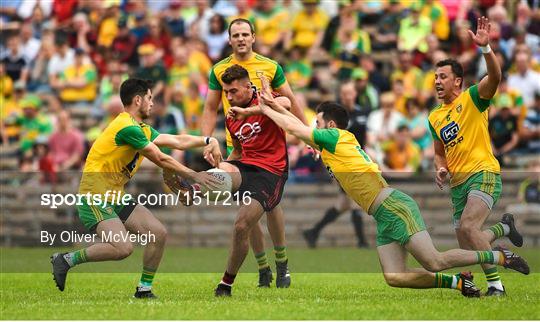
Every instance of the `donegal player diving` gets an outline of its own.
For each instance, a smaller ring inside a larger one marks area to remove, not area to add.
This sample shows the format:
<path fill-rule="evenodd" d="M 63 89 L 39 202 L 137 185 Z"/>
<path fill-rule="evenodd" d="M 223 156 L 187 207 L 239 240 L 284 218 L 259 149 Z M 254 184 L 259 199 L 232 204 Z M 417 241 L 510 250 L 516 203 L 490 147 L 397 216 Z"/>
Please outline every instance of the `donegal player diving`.
<path fill-rule="evenodd" d="M 261 111 L 286 131 L 311 145 L 319 147 L 322 160 L 330 173 L 350 197 L 367 213 L 373 216 L 377 224 L 377 249 L 385 280 L 390 286 L 413 288 L 451 288 L 460 290 L 465 297 L 480 297 L 480 292 L 472 282 L 472 274 L 468 272 L 454 275 L 438 273 L 445 269 L 483 263 L 500 265 L 528 275 L 529 267 L 524 259 L 506 249 L 501 248 L 491 251 L 472 251 L 457 249 L 441 252 L 435 248 L 427 231 L 422 217 L 415 201 L 403 192 L 390 188 L 382 176 L 378 167 L 361 148 L 353 134 L 345 130 L 348 123 L 348 115 L 344 107 L 336 103 L 329 102 L 323 103 L 317 108 L 317 128 L 313 129 L 306 126 L 284 108 L 271 96 L 267 87 L 263 86 L 260 99 Z M 407 268 L 406 263 L 407 251 L 425 268 Z"/>
<path fill-rule="evenodd" d="M 83 198 L 83 204 L 78 206 L 79 217 L 86 228 L 101 236 L 118 236 L 70 253 L 55 253 L 51 258 L 54 279 L 60 291 L 64 290 L 67 273 L 73 266 L 87 262 L 92 262 L 124 259 L 132 253 L 133 246 L 129 239 L 120 238 L 129 232 L 133 234 L 147 234 L 149 243 L 145 247 L 143 258 L 143 272 L 133 297 L 140 298 L 153 298 L 152 282 L 162 257 L 167 233 L 162 223 L 145 207 L 137 204 L 132 200 L 126 203 L 111 204 L 110 196 L 124 190 L 124 186 L 137 171 L 144 157 L 164 169 L 178 173 L 183 178 L 192 180 L 210 188 L 216 188 L 217 181 L 210 175 L 204 172 L 197 173 L 181 164 L 168 155 L 161 152 L 159 147 L 166 147 L 180 150 L 207 145 L 204 150 L 205 157 L 216 165 L 222 159 L 217 139 L 185 135 L 175 135 L 161 134 L 143 122 L 150 114 L 153 105 L 151 89 L 151 84 L 146 81 L 138 79 L 128 79 L 121 84 L 120 96 L 125 108 L 108 126 L 93 145 L 87 158 L 80 184 L 79 193 L 93 196 L 89 199 Z M 190 186 L 186 184 L 186 193 Z"/>

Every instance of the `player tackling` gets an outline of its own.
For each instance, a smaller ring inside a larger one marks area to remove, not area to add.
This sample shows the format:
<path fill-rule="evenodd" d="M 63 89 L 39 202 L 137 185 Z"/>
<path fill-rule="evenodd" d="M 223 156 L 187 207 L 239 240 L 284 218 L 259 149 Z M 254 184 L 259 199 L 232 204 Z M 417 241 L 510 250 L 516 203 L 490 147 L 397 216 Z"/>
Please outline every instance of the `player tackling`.
<path fill-rule="evenodd" d="M 469 30 L 472 40 L 481 48 L 487 67 L 487 75 L 481 79 L 479 83 L 463 90 L 463 69 L 459 62 L 450 58 L 436 63 L 435 84 L 438 99 L 443 102 L 429 114 L 429 125 L 434 139 L 436 176 L 436 183 L 441 189 L 447 175 L 450 171 L 451 197 L 454 209 L 453 222 L 460 248 L 479 250 L 490 250 L 492 241 L 506 235 L 514 245 L 521 247 L 523 243 L 522 237 L 515 228 L 513 215 L 505 213 L 501 222 L 482 232 L 482 227 L 492 208 L 499 198 L 502 188 L 499 163 L 493 155 L 488 127 L 488 108 L 501 80 L 501 69 L 496 56 L 489 46 L 489 36 L 490 26 L 488 18 L 482 17 L 478 20 L 476 34 Z M 505 295 L 505 291 L 495 266 L 485 263 L 482 267 L 488 283 L 487 297 Z"/>
<path fill-rule="evenodd" d="M 478 263 L 486 263 L 500 265 L 528 275 L 529 267 L 524 259 L 504 248 L 482 251 L 470 251 L 459 249 L 440 252 L 434 247 L 416 203 L 412 198 L 400 191 L 389 187 L 382 176 L 377 164 L 371 161 L 367 154 L 362 150 L 354 135 L 346 130 L 348 122 L 348 114 L 344 107 L 336 103 L 329 102 L 323 103 L 317 108 L 317 129 L 312 129 L 306 126 L 278 103 L 270 94 L 268 87 L 264 85 L 260 97 L 260 105 L 261 111 L 287 132 L 297 137 L 310 145 L 318 147 L 321 152 L 321 157 L 329 172 L 337 181 L 347 194 L 367 213 L 373 216 L 377 224 L 377 249 L 385 280 L 390 286 L 413 288 L 450 288 L 460 290 L 463 295 L 469 297 L 477 297 L 481 294 L 472 281 L 472 274 L 467 272 L 454 275 L 443 274 L 438 272 L 449 268 L 465 266 Z M 407 252 L 411 253 L 424 269 L 407 268 L 406 263 Z"/>
<path fill-rule="evenodd" d="M 83 204 L 77 207 L 80 220 L 89 231 L 94 232 L 99 236 L 126 236 L 128 232 L 134 234 L 146 234 L 153 237 L 144 249 L 142 276 L 134 294 L 134 298 L 154 298 L 152 291 L 152 282 L 162 257 L 167 234 L 166 228 L 148 209 L 141 205 L 137 205 L 133 200 L 127 203 L 111 203 L 111 192 L 123 192 L 125 184 L 133 177 L 145 157 L 163 169 L 175 172 L 183 178 L 192 180 L 204 186 L 215 188 L 219 182 L 213 177 L 205 172 L 198 173 L 184 166 L 168 155 L 160 151 L 159 147 L 166 147 L 181 150 L 205 146 L 204 155 L 213 165 L 220 164 L 221 154 L 218 141 L 213 138 L 184 135 L 161 134 L 143 122 L 149 116 L 153 106 L 151 84 L 146 81 L 132 78 L 123 82 L 120 89 L 121 100 L 124 105 L 124 112 L 120 113 L 108 126 L 93 145 L 87 158 L 79 188 L 79 194 L 98 195 L 104 202 L 83 199 Z M 110 238 L 77 251 L 66 253 L 55 253 L 51 258 L 54 279 L 59 290 L 64 291 L 68 270 L 75 266 L 87 262 L 121 260 L 129 256 L 134 250 L 129 238 Z"/>

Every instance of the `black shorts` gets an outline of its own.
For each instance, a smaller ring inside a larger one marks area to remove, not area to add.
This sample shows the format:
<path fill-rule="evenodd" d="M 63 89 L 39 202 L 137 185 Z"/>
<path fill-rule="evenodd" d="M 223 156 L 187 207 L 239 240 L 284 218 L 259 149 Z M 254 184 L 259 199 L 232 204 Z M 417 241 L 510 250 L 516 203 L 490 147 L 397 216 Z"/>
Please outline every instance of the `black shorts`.
<path fill-rule="evenodd" d="M 288 172 L 285 172 L 281 175 L 275 174 L 257 166 L 246 164 L 238 160 L 225 161 L 236 166 L 240 171 L 242 182 L 238 190 L 241 195 L 246 192 L 250 193 L 250 197 L 258 201 L 266 212 L 270 211 L 276 207 L 280 203 L 283 193 L 285 183 L 288 178 Z"/>

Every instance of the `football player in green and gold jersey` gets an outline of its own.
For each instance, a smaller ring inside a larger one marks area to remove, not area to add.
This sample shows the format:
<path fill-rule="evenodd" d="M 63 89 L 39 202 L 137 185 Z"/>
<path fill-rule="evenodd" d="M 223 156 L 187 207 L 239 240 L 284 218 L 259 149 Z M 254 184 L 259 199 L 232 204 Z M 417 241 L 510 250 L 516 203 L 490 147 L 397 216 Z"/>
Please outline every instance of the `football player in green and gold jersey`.
<path fill-rule="evenodd" d="M 92 146 L 85 163 L 79 190 L 81 203 L 77 205 L 79 216 L 85 227 L 91 232 L 95 232 L 102 241 L 83 249 L 67 253 L 56 253 L 51 258 L 54 279 L 60 291 L 64 290 L 68 269 L 81 263 L 124 259 L 132 253 L 134 247 L 127 237 L 127 232 L 134 234 L 147 234 L 148 238 L 143 257 L 143 272 L 134 297 L 139 298 L 151 298 L 155 297 L 151 290 L 153 278 L 161 260 L 167 234 L 166 229 L 160 221 L 153 216 L 149 210 L 124 194 L 124 186 L 136 173 L 144 157 L 164 169 L 178 173 L 181 177 L 192 180 L 208 187 L 215 187 L 216 182 L 213 177 L 205 172 L 198 173 L 184 166 L 169 156 L 160 151 L 160 147 L 182 150 L 206 145 L 204 155 L 212 164 L 219 164 L 221 154 L 218 141 L 213 138 L 184 135 L 161 134 L 143 122 L 149 116 L 153 106 L 151 84 L 146 81 L 132 78 L 123 82 L 120 89 L 120 96 L 125 109 L 108 126 Z"/>
<path fill-rule="evenodd" d="M 493 154 L 488 127 L 488 108 L 501 80 L 501 69 L 496 56 L 489 46 L 489 20 L 482 16 L 479 20 L 476 34 L 469 30 L 472 39 L 482 50 L 487 68 L 487 75 L 478 83 L 463 91 L 463 68 L 457 60 L 447 59 L 436 63 L 435 84 L 438 99 L 443 102 L 429 114 L 429 123 L 434 141 L 435 154 L 436 182 L 441 189 L 446 177 L 450 173 L 451 197 L 454 209 L 453 222 L 459 244 L 463 249 L 490 250 L 493 240 L 507 235 L 514 245 L 521 247 L 523 242 L 522 236 L 515 229 L 513 215 L 505 214 L 500 222 L 486 230 L 481 229 L 500 195 L 502 188 L 499 163 Z M 487 296 L 506 295 L 495 265 L 482 265 L 488 284 Z"/>
<path fill-rule="evenodd" d="M 446 269 L 480 263 L 490 263 L 513 269 L 525 274 L 529 274 L 529 267 L 524 259 L 504 248 L 499 248 L 493 251 L 469 251 L 461 249 L 454 249 L 440 253 L 434 246 L 415 201 L 409 196 L 398 190 L 390 188 L 382 176 L 379 168 L 362 149 L 353 134 L 344 129 L 348 126 L 348 114 L 344 107 L 336 103 L 329 102 L 323 103 L 317 108 L 317 128 L 313 129 L 305 125 L 279 104 L 266 88 L 260 95 L 260 107 L 263 113 L 286 131 L 302 140 L 307 144 L 318 147 L 321 152 L 321 158 L 330 173 L 337 181 L 346 193 L 367 213 L 373 216 L 377 224 L 377 250 L 385 279 L 390 286 L 413 288 L 451 288 L 460 290 L 465 297 L 480 297 L 480 292 L 472 282 L 472 275 L 468 272 L 455 275 L 442 274 L 438 272 Z M 411 253 L 424 269 L 407 268 L 406 263 L 407 253 Z"/>
<path fill-rule="evenodd" d="M 296 102 L 294 95 L 286 79 L 282 68 L 278 63 L 253 51 L 253 45 L 255 41 L 255 29 L 249 20 L 240 18 L 232 20 L 228 27 L 229 40 L 233 53 L 213 66 L 209 78 L 209 88 L 204 108 L 202 120 L 202 134 L 208 136 L 212 135 L 216 124 L 218 107 L 221 101 L 226 116 L 231 105 L 223 91 L 223 84 L 221 78 L 226 69 L 234 65 L 240 65 L 248 71 L 250 80 L 255 88 L 261 89 L 260 77 L 264 77 L 269 80 L 273 90 L 291 101 L 291 112 L 305 122 L 305 118 L 303 112 Z M 283 208 L 279 205 L 267 213 L 268 230 L 274 245 L 274 252 L 279 260 L 276 261 L 276 269 L 278 270 L 277 287 L 288 287 L 290 283 L 290 278 L 285 268 L 280 268 L 277 262 L 283 263 L 287 261 Z M 259 287 L 269 287 L 273 277 L 268 262 L 265 250 L 264 237 L 261 225 L 257 224 L 252 229 L 250 235 L 250 243 L 258 263 L 259 271 Z M 231 154 L 233 146 L 231 137 L 227 130 L 226 134 L 227 146 L 227 155 Z"/>

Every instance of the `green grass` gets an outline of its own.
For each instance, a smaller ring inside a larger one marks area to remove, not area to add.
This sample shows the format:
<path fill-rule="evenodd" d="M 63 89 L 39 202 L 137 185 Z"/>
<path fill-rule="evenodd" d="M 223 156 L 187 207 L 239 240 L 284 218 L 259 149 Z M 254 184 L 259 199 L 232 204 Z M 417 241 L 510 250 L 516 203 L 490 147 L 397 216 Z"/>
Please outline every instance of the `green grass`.
<path fill-rule="evenodd" d="M 131 297 L 138 280 L 141 254 L 140 249 L 128 261 L 111 263 L 93 263 L 79 266 L 69 276 L 65 292 L 56 291 L 47 263 L 51 249 L 19 249 L 1 249 L 2 272 L 0 276 L 0 318 L 4 320 L 29 319 L 209 319 L 378 319 L 481 319 L 486 320 L 517 319 L 540 320 L 540 274 L 536 273 L 540 265 L 538 248 L 519 251 L 529 260 L 533 274 L 526 276 L 505 271 L 501 274 L 509 294 L 504 298 L 465 299 L 455 290 L 441 289 L 423 290 L 395 289 L 386 285 L 377 267 L 376 252 L 372 250 L 361 251 L 354 249 L 291 250 L 292 286 L 288 289 L 259 289 L 255 287 L 257 275 L 253 273 L 242 273 L 238 276 L 231 299 L 213 298 L 213 289 L 221 276 L 220 272 L 225 264 L 226 249 L 168 249 L 163 264 L 163 272 L 157 273 L 154 288 L 160 299 L 153 301 L 136 300 Z M 109 272 L 114 265 L 123 267 L 130 264 L 132 273 L 82 273 L 86 268 Z M 20 271 L 36 271 L 31 273 L 15 273 L 16 266 L 5 264 L 16 259 Z M 485 288 L 485 279 L 478 272 L 475 279 L 480 287 Z M 251 254 L 244 266 L 251 272 L 254 265 Z M 340 263 L 344 271 L 372 271 L 365 273 L 335 272 Z M 317 261 L 318 273 L 313 273 L 312 261 Z M 191 271 L 198 273 L 185 273 L 191 261 Z M 210 269 L 210 264 L 219 263 L 217 268 Z M 32 269 L 19 265 L 35 265 Z M 41 265 L 47 269 L 40 272 Z M 352 269 L 359 264 L 362 268 Z"/>

